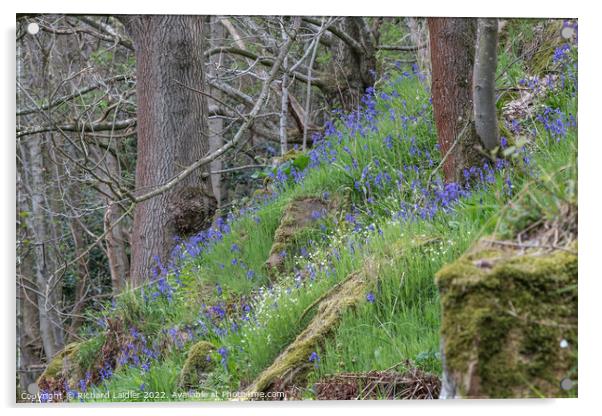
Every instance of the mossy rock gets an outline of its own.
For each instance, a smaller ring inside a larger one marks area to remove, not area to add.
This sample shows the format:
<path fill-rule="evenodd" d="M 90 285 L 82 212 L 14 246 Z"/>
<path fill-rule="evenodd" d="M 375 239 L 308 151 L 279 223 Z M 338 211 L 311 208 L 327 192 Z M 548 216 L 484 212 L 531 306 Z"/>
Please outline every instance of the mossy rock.
<path fill-rule="evenodd" d="M 375 285 L 378 278 L 378 265 L 371 259 L 367 259 L 363 268 L 349 275 L 342 281 L 336 285 L 316 302 L 318 308 L 313 318 L 306 327 L 297 337 L 274 361 L 267 369 L 263 371 L 247 389 L 245 397 L 252 397 L 258 393 L 267 391 L 277 382 L 280 386 L 292 384 L 301 386 L 305 381 L 305 377 L 310 366 L 309 357 L 337 327 L 343 313 L 365 299 L 365 294 Z M 309 307 L 313 308 L 314 304 Z"/>
<path fill-rule="evenodd" d="M 267 260 L 265 264 L 271 275 L 274 276 L 283 271 L 285 258 L 282 253 L 289 250 L 295 246 L 295 239 L 302 231 L 314 226 L 319 219 L 314 217 L 314 212 L 327 213 L 332 211 L 338 207 L 339 203 L 337 199 L 327 201 L 321 198 L 308 196 L 294 199 L 285 207 L 277 230 L 275 231 L 273 243 Z"/>
<path fill-rule="evenodd" d="M 53 385 L 60 380 L 67 380 L 70 385 L 75 385 L 79 379 L 83 378 L 83 372 L 80 367 L 77 358 L 78 351 L 81 344 L 76 342 L 67 345 L 51 359 L 43 373 L 40 376 L 37 381 L 37 385 Z"/>
<path fill-rule="evenodd" d="M 211 355 L 216 349 L 214 345 L 206 341 L 200 341 L 192 346 L 189 351 L 180 375 L 179 382 L 179 386 L 184 389 L 197 388 L 204 383 L 208 375 L 215 368 L 215 363 L 211 356 Z"/>
<path fill-rule="evenodd" d="M 488 398 L 563 397 L 576 396 L 576 388 L 565 390 L 561 389 L 561 380 L 569 378 L 574 384 L 577 379 L 577 247 L 575 242 L 566 250 L 547 251 L 492 244 L 489 240 L 482 240 L 471 251 L 455 262 L 442 268 L 436 275 L 442 303 L 442 353 L 444 368 L 443 397 Z"/>

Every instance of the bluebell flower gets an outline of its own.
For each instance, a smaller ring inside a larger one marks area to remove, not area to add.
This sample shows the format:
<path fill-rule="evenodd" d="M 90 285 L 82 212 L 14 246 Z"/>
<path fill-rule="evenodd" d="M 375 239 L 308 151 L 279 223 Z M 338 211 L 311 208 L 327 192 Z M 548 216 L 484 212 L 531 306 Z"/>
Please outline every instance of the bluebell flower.
<path fill-rule="evenodd" d="M 141 369 L 143 372 L 147 372 L 150 371 L 150 363 L 147 361 L 141 365 Z"/>
<path fill-rule="evenodd" d="M 222 319 L 225 317 L 226 313 L 224 309 L 219 305 L 213 305 L 215 306 L 211 306 L 210 310 L 214 315 L 220 319 Z"/>
<path fill-rule="evenodd" d="M 227 361 L 229 353 L 228 349 L 225 347 L 221 347 L 218 349 L 218 353 L 221 357 L 221 364 L 225 367 L 223 368 L 227 369 Z"/>
<path fill-rule="evenodd" d="M 320 360 L 320 358 L 318 354 L 315 351 L 311 353 L 309 357 L 309 362 L 316 363 L 318 363 Z"/>

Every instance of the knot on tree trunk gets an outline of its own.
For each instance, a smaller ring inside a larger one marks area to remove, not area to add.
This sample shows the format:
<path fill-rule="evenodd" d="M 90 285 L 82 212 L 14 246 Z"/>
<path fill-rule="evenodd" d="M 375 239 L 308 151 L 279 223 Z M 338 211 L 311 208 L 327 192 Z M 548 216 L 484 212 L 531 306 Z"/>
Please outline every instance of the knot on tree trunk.
<path fill-rule="evenodd" d="M 182 188 L 174 194 L 169 205 L 169 209 L 176 235 L 184 238 L 210 226 L 214 215 L 217 209 L 217 201 L 215 197 L 200 187 L 191 187 Z"/>

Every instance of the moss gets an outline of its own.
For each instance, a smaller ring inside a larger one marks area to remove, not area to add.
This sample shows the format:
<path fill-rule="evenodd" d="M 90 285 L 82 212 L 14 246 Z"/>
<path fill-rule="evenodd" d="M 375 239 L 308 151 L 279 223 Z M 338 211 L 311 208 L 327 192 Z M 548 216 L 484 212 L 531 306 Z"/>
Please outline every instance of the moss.
<path fill-rule="evenodd" d="M 443 312 L 441 332 L 447 373 L 454 381 L 459 395 L 463 397 L 564 397 L 571 393 L 560 389 L 560 381 L 576 367 L 577 349 L 577 255 L 569 251 L 542 252 L 492 248 L 490 244 L 481 241 L 477 247 L 454 263 L 446 266 L 437 273 L 437 282 L 440 291 Z M 568 340 L 569 348 L 559 348 L 562 339 Z"/>
<path fill-rule="evenodd" d="M 309 366 L 309 356 L 337 326 L 344 311 L 355 306 L 364 299 L 365 294 L 376 282 L 378 274 L 375 263 L 368 259 L 364 268 L 351 274 L 324 297 L 320 301 L 316 314 L 307 326 L 297 337 L 274 361 L 271 366 L 264 370 L 246 390 L 249 398 L 254 393 L 265 391 L 275 382 L 280 379 L 288 379 L 296 384 L 300 383 Z"/>
<path fill-rule="evenodd" d="M 46 368 L 37 381 L 38 385 L 48 383 L 52 384 L 53 382 L 63 378 L 69 381 L 71 385 L 75 384 L 81 377 L 82 372 L 78 363 L 77 356 L 81 343 L 74 342 L 67 345 L 60 352 L 56 354 L 48 364 Z"/>
<path fill-rule="evenodd" d="M 338 201 L 334 199 L 329 202 L 317 197 L 301 197 L 292 200 L 284 209 L 279 225 L 274 235 L 274 240 L 266 264 L 267 268 L 273 276 L 284 269 L 284 256 L 281 255 L 283 251 L 290 251 L 295 245 L 297 238 L 301 239 L 303 232 L 313 226 L 318 220 L 313 216 L 314 211 L 322 213 L 331 211 L 338 206 Z"/>
<path fill-rule="evenodd" d="M 548 71 L 553 60 L 555 49 L 567 41 L 560 36 L 560 34 L 562 27 L 562 21 L 558 20 L 553 20 L 546 23 L 540 33 L 537 40 L 539 44 L 531 59 L 527 63 L 527 65 L 531 74 L 539 76 L 543 75 Z"/>
<path fill-rule="evenodd" d="M 548 69 L 553 57 L 555 47 L 566 42 L 560 35 L 563 22 L 559 19 L 508 19 L 500 34 L 499 43 L 502 49 L 513 50 L 515 55 L 523 58 L 528 74 L 540 76 Z"/>
<path fill-rule="evenodd" d="M 184 389 L 197 387 L 202 384 L 207 377 L 208 373 L 214 368 L 215 364 L 214 360 L 211 358 L 211 354 L 215 351 L 215 346 L 209 342 L 205 341 L 200 341 L 192 346 L 189 351 L 180 375 L 179 382 L 179 386 Z"/>
<path fill-rule="evenodd" d="M 301 155 L 305 153 L 304 152 L 300 150 L 296 149 L 289 149 L 285 154 L 278 158 L 277 157 L 275 163 L 280 164 L 282 164 L 288 161 L 294 160 Z"/>

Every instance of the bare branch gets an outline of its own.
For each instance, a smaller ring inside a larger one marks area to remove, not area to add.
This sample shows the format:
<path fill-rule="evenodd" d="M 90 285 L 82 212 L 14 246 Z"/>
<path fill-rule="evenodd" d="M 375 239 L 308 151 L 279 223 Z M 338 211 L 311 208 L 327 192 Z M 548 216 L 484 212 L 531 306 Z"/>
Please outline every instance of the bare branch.
<path fill-rule="evenodd" d="M 38 108 L 30 108 L 19 110 L 17 110 L 16 115 L 21 116 L 35 113 L 41 110 L 46 110 L 51 109 L 59 105 L 67 102 L 84 95 L 93 90 L 103 87 L 107 84 L 113 83 L 113 82 L 125 80 L 134 78 L 124 75 L 118 75 L 116 76 L 99 81 L 97 83 L 81 89 L 73 93 L 59 98 L 49 103 L 42 105 Z"/>
<path fill-rule="evenodd" d="M 379 50 L 392 51 L 413 52 L 414 52 L 424 48 L 427 46 L 424 43 L 423 45 L 419 45 L 415 46 L 411 45 L 400 46 L 394 45 L 380 45 L 375 48 Z"/>
<path fill-rule="evenodd" d="M 362 54 L 363 50 L 362 45 L 345 32 L 339 29 L 334 26 L 329 26 L 327 30 L 344 42 L 357 54 Z M 321 26 L 321 22 L 317 19 L 312 17 L 303 17 L 302 20 L 317 26 Z"/>
<path fill-rule="evenodd" d="M 124 120 L 103 122 L 96 122 L 76 123 L 60 125 L 50 125 L 30 127 L 24 128 L 16 131 L 17 138 L 29 135 L 52 131 L 87 132 L 109 131 L 122 130 L 136 126 L 136 117 Z"/>
<path fill-rule="evenodd" d="M 295 18 L 295 22 L 293 25 L 290 36 L 281 48 L 280 52 L 273 65 L 268 78 L 265 81 L 259 96 L 252 110 L 247 116 L 232 140 L 214 152 L 200 159 L 196 162 L 186 168 L 169 181 L 152 191 L 140 196 L 136 196 L 134 201 L 138 203 L 144 201 L 160 194 L 170 189 L 197 169 L 209 163 L 222 155 L 240 142 L 243 135 L 253 122 L 263 107 L 267 98 L 270 85 L 274 80 L 281 66 L 284 59 L 296 37 L 300 23 L 299 18 Z"/>

